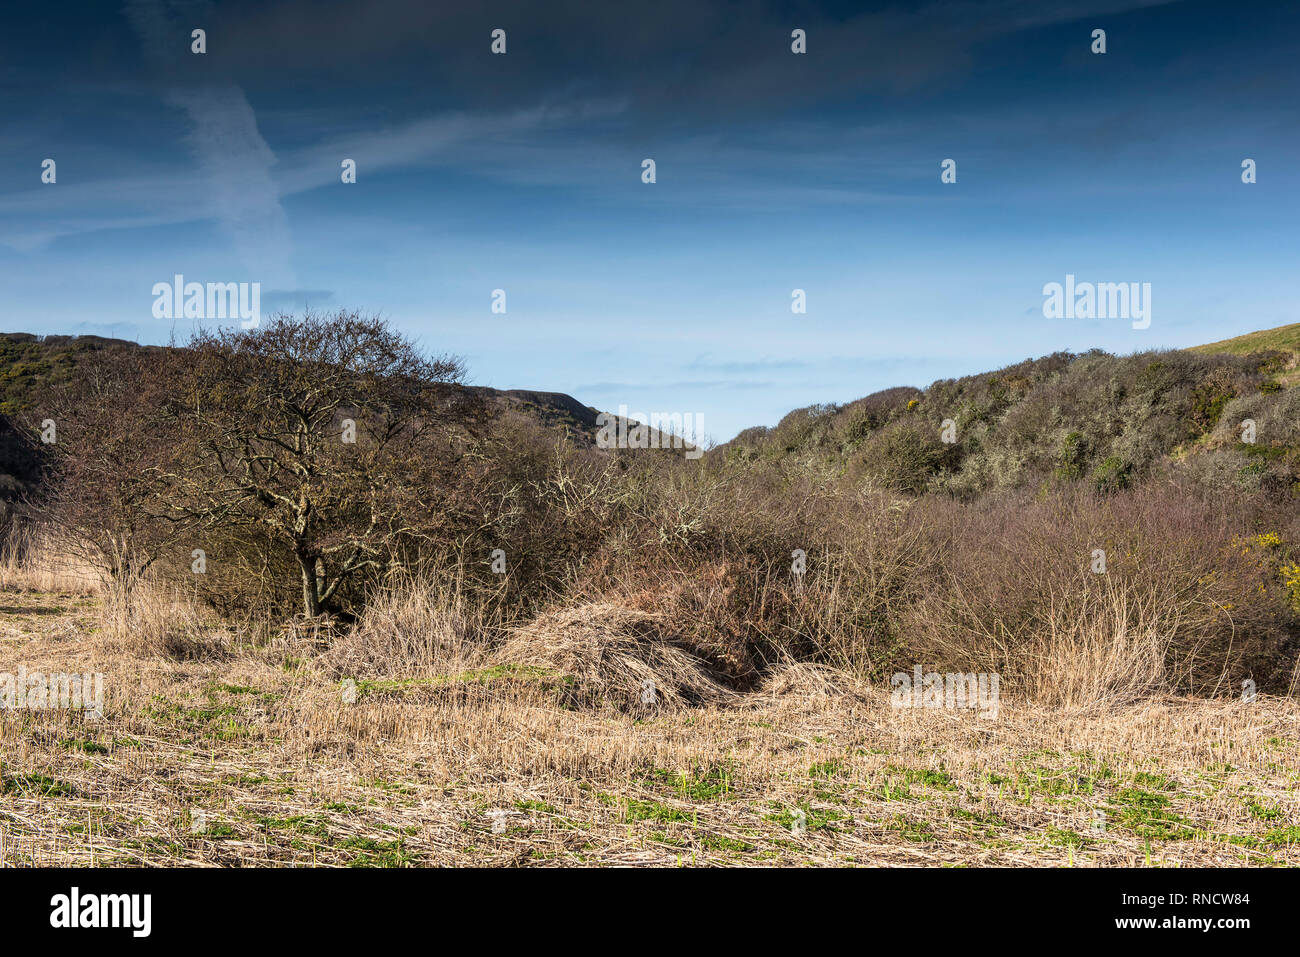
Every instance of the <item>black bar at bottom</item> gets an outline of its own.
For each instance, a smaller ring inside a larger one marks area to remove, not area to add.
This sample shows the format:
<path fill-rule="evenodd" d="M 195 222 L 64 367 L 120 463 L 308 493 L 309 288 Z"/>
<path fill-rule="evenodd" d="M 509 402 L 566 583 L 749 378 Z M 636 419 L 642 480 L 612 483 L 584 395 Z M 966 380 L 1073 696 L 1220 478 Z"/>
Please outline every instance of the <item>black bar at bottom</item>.
<path fill-rule="evenodd" d="M 781 925 L 814 941 L 833 927 L 849 933 L 920 934 L 963 928 L 1017 934 L 1045 931 L 1082 941 L 1137 935 L 1195 935 L 1229 944 L 1258 929 L 1281 931 L 1290 921 L 1300 883 L 1294 870 L 1031 870 L 861 870 L 556 870 L 328 870 L 322 869 L 0 870 L 0 905 L 11 945 L 30 936 L 85 942 L 113 937 L 127 944 L 322 944 L 330 947 L 378 945 L 375 934 L 443 935 L 454 930 L 499 946 L 504 940 L 535 946 L 548 939 L 667 942 L 679 931 L 695 927 L 729 941 Z"/>

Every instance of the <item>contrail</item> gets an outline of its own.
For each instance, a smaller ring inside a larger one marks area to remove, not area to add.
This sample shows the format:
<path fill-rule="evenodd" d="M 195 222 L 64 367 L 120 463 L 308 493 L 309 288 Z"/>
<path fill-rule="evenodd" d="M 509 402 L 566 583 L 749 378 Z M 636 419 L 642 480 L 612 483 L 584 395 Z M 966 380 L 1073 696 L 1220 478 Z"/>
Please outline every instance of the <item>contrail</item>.
<path fill-rule="evenodd" d="M 198 162 L 220 222 L 229 233 L 242 264 L 263 284 L 281 288 L 296 288 L 295 276 L 288 260 L 291 243 L 286 215 L 271 170 L 277 158 L 258 130 L 255 114 L 243 91 L 234 83 L 197 83 L 191 86 L 177 86 L 167 94 L 166 101 L 185 110 L 194 127 L 186 140 Z M 189 51 L 191 31 L 207 22 L 208 4 L 159 0 L 128 0 L 125 12 L 141 42 L 146 57 L 175 77 L 174 60 L 192 55 Z"/>

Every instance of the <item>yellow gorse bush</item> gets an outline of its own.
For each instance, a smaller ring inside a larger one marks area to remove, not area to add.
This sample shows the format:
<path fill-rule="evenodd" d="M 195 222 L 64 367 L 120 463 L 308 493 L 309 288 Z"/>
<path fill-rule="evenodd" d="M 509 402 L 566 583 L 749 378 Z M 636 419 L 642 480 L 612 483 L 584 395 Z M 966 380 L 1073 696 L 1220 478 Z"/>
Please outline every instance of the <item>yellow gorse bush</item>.
<path fill-rule="evenodd" d="M 1280 570 L 1281 577 L 1289 599 L 1296 611 L 1300 613 L 1300 563 L 1291 562 L 1282 566 Z"/>

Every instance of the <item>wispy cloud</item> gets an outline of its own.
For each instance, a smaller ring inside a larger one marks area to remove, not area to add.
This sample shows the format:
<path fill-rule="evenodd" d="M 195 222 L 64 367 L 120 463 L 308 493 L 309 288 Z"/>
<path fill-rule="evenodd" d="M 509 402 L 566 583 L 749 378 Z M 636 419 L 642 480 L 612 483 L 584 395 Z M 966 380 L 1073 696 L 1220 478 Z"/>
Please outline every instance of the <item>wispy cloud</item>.
<path fill-rule="evenodd" d="M 204 175 L 197 185 L 192 169 L 178 169 L 151 175 L 59 184 L 56 190 L 40 187 L 0 197 L 0 243 L 20 251 L 31 251 L 62 237 L 105 230 L 143 228 L 215 219 L 228 230 L 242 259 L 269 283 L 291 288 L 296 285 L 288 260 L 290 240 L 283 198 L 339 183 L 342 159 L 356 159 L 360 178 L 423 163 L 460 149 L 460 158 L 499 151 L 502 137 L 568 121 L 575 113 L 550 107 L 535 107 L 498 115 L 470 116 L 461 113 L 422 118 L 376 130 L 359 130 L 334 136 L 275 155 L 259 133 L 252 108 L 237 87 L 174 90 L 168 98 L 186 110 L 195 124 L 188 141 Z"/>
<path fill-rule="evenodd" d="M 271 172 L 277 158 L 258 129 L 255 113 L 241 88 L 229 83 L 204 83 L 176 88 L 167 95 L 167 101 L 185 110 L 193 126 L 187 140 L 202 173 L 202 186 L 190 186 L 190 194 L 207 191 L 203 208 L 215 214 L 229 234 L 242 264 L 267 282 L 288 286 L 296 285 L 290 261 L 292 244 L 287 219 Z M 166 0 L 131 0 L 125 9 L 148 58 L 155 63 L 171 62 L 177 49 L 184 49 L 199 13 L 209 8 L 208 4 L 170 2 Z"/>

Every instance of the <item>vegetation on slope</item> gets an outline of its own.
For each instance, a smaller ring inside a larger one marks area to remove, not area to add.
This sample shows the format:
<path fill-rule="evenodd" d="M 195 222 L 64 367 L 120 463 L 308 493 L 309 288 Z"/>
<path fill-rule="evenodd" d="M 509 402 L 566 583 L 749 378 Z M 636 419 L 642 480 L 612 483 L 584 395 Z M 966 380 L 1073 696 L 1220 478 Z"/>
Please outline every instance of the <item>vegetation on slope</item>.
<path fill-rule="evenodd" d="M 731 463 L 782 462 L 801 465 L 862 484 L 902 493 L 945 492 L 968 501 L 987 493 L 1023 488 L 1040 489 L 1081 481 L 1103 492 L 1120 490 L 1179 465 L 1211 488 L 1227 484 L 1286 497 L 1300 478 L 1295 391 L 1283 383 L 1296 362 L 1292 354 L 1276 351 L 1245 354 L 1162 351 L 1118 357 L 1094 351 L 1082 354 L 1060 353 L 978 375 L 936 382 L 927 389 L 892 388 L 844 405 L 815 405 L 789 413 L 774 429 L 753 428 L 712 452 Z M 1248 418 L 1256 422 L 1255 442 L 1232 442 L 1232 432 Z M 1210 457 L 1188 456 L 1191 449 L 1224 453 Z"/>
<path fill-rule="evenodd" d="M 1275 351 L 1300 353 L 1300 322 L 1273 328 L 1257 331 L 1228 339 L 1193 347 L 1189 351 L 1207 354 L 1227 352 L 1242 355 Z"/>

